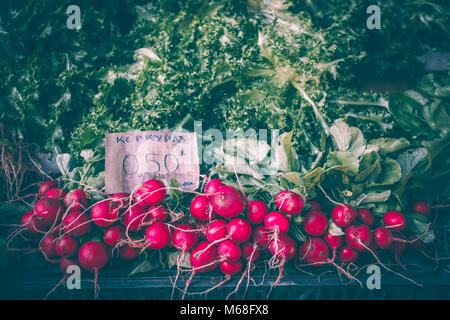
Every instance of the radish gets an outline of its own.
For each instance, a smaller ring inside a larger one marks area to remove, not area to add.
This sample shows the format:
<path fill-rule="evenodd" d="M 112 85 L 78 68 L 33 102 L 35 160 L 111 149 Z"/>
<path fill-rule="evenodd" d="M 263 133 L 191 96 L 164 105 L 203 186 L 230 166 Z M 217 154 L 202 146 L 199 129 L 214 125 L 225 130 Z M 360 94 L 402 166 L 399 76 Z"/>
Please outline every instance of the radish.
<path fill-rule="evenodd" d="M 252 259 L 253 261 L 258 259 L 260 255 L 260 250 L 257 245 L 246 242 L 247 243 L 243 244 L 241 248 L 242 256 L 246 261 L 249 261 L 250 257 L 253 255 Z"/>
<path fill-rule="evenodd" d="M 372 243 L 373 236 L 369 228 L 365 225 L 355 226 L 357 225 L 352 225 L 347 227 L 345 231 L 346 237 L 346 241 L 347 245 L 359 251 L 363 251 L 367 249 Z"/>
<path fill-rule="evenodd" d="M 304 228 L 305 232 L 312 236 L 320 236 L 324 234 L 327 230 L 328 228 L 328 219 L 324 213 L 320 211 L 311 211 L 305 215 Z"/>
<path fill-rule="evenodd" d="M 118 225 L 114 226 L 112 226 L 105 231 L 103 235 L 103 241 L 108 245 L 112 247 L 116 246 L 123 238 L 123 233 L 124 231 L 122 226 Z"/>
<path fill-rule="evenodd" d="M 266 228 L 264 226 L 260 226 L 256 228 L 255 228 L 253 232 L 252 238 L 254 242 L 258 245 L 262 247 L 267 247 L 269 244 L 270 239 L 270 235 Z"/>
<path fill-rule="evenodd" d="M 343 246 L 340 250 L 338 254 L 338 258 L 341 262 L 345 264 L 349 264 L 354 262 L 357 260 L 359 255 L 357 251 L 348 246 Z"/>
<path fill-rule="evenodd" d="M 38 225 L 38 223 L 35 217 L 34 216 L 34 211 L 29 211 L 22 216 L 20 225 L 21 227 L 22 228 L 17 231 L 17 233 L 24 232 L 24 236 L 30 240 L 34 240 L 40 237 L 41 233 L 40 234 L 40 229 L 46 229 L 42 226 Z"/>
<path fill-rule="evenodd" d="M 161 181 L 154 179 L 147 181 L 143 183 L 139 189 L 135 193 L 135 202 L 142 206 L 156 206 L 162 203 L 167 193 L 165 185 Z"/>
<path fill-rule="evenodd" d="M 119 210 L 115 206 L 113 202 L 108 200 L 102 200 L 93 205 L 91 209 L 91 216 L 93 223 L 100 227 L 105 228 L 111 226 L 114 222 L 118 220 L 119 214 Z"/>
<path fill-rule="evenodd" d="M 208 241 L 212 243 L 218 241 L 222 239 L 226 239 L 227 235 L 227 222 L 223 220 L 219 219 L 216 219 L 209 223 L 205 232 L 205 235 Z"/>
<path fill-rule="evenodd" d="M 300 213 L 303 209 L 304 205 L 304 201 L 301 195 L 298 194 L 291 191 L 283 191 L 279 193 L 278 193 L 276 197 L 275 201 L 277 208 L 284 212 L 285 213 L 291 215 L 296 215 Z"/>
<path fill-rule="evenodd" d="M 296 252 L 296 247 L 297 249 L 296 243 L 292 238 L 288 236 L 283 234 L 278 237 L 278 239 L 272 239 L 269 244 L 269 249 L 272 255 L 277 258 L 280 258 L 288 260 L 292 260 L 295 256 Z"/>
<path fill-rule="evenodd" d="M 190 261 L 193 268 L 191 275 L 187 281 L 185 285 L 184 293 L 183 294 L 182 299 L 184 299 L 185 295 L 190 284 L 194 276 L 198 272 L 206 272 L 214 270 L 217 266 L 219 262 L 217 258 L 217 250 L 215 246 L 211 246 L 209 242 L 203 241 L 198 244 L 193 250 L 190 255 Z"/>
<path fill-rule="evenodd" d="M 217 258 L 217 250 L 215 246 L 209 246 L 209 242 L 203 241 L 198 244 L 193 250 L 190 255 L 190 262 L 194 269 L 194 272 L 206 272 L 214 270 L 217 266 L 218 263 Z"/>
<path fill-rule="evenodd" d="M 148 226 L 145 232 L 145 247 L 148 247 L 152 249 L 160 249 L 168 245 L 171 238 L 171 234 L 168 227 L 165 223 L 159 222 L 155 222 Z"/>
<path fill-rule="evenodd" d="M 81 189 L 76 189 L 69 191 L 65 196 L 63 202 L 66 207 L 73 211 L 78 210 L 83 210 L 87 208 L 89 203 L 87 197 L 87 195 L 85 191 Z"/>
<path fill-rule="evenodd" d="M 171 297 L 172 299 L 174 292 L 175 288 L 179 275 L 181 271 L 181 265 L 184 259 L 186 253 L 193 248 L 198 241 L 198 235 L 194 228 L 188 224 L 181 224 L 176 226 L 172 236 L 172 243 L 175 248 L 181 252 L 177 259 L 177 273 L 173 285 Z"/>
<path fill-rule="evenodd" d="M 283 233 L 277 237 L 273 238 L 269 243 L 269 250 L 273 257 L 269 261 L 269 268 L 278 268 L 279 272 L 278 276 L 274 283 L 271 285 L 271 289 L 278 284 L 282 277 L 283 272 L 286 261 L 291 260 L 295 257 L 296 252 L 297 248 L 296 243 L 293 239 Z"/>
<path fill-rule="evenodd" d="M 215 216 L 212 205 L 208 196 L 202 195 L 197 195 L 192 201 L 190 205 L 190 212 L 192 216 L 198 220 L 203 221 L 211 221 Z"/>
<path fill-rule="evenodd" d="M 97 280 L 98 282 L 98 272 L 107 264 L 109 260 L 109 256 L 107 247 L 103 243 L 99 242 L 92 241 L 88 241 L 81 246 L 78 252 L 78 260 L 82 268 L 88 271 L 95 273 L 94 288 L 95 297 L 97 297 L 98 291 Z"/>
<path fill-rule="evenodd" d="M 252 201 L 247 202 L 247 218 L 251 224 L 257 225 L 263 223 L 264 219 L 268 212 L 268 208 L 266 204 L 262 201 L 256 200 Z"/>
<path fill-rule="evenodd" d="M 243 219 L 239 218 L 236 218 L 232 220 L 227 224 L 227 232 L 231 240 L 235 241 L 233 242 L 241 243 L 246 241 L 251 237 L 252 233 L 252 229 L 250 223 Z"/>
<path fill-rule="evenodd" d="M 148 211 L 150 222 L 151 223 L 155 221 L 163 221 L 161 222 L 167 221 L 169 215 L 168 212 L 167 208 L 164 206 L 160 205 L 155 207 L 150 207 Z"/>
<path fill-rule="evenodd" d="M 220 269 L 223 274 L 230 277 L 240 272 L 242 268 L 242 261 L 240 260 L 233 261 L 225 260 L 227 261 L 222 261 L 220 264 Z"/>
<path fill-rule="evenodd" d="M 336 225 L 340 227 L 346 227 L 350 225 L 355 219 L 356 217 L 356 213 L 354 209 L 350 206 L 345 204 L 344 205 L 340 205 L 333 208 L 332 213 L 332 218 Z"/>
<path fill-rule="evenodd" d="M 62 257 L 59 261 L 59 268 L 60 270 L 63 274 L 63 278 L 57 283 L 55 287 L 54 287 L 48 292 L 44 298 L 44 300 L 53 292 L 60 286 L 65 282 L 69 275 L 66 270 L 71 266 L 78 266 L 77 260 L 73 260 L 66 257 Z"/>
<path fill-rule="evenodd" d="M 193 231 L 195 228 L 188 224 L 182 224 L 177 226 L 173 232 L 172 241 L 174 247 L 179 251 L 186 252 L 192 249 L 198 240 L 198 236 L 197 232 Z"/>
<path fill-rule="evenodd" d="M 414 235 L 412 234 L 410 234 L 408 238 L 409 238 L 409 242 L 411 247 L 422 251 L 423 249 L 424 243 Z"/>
<path fill-rule="evenodd" d="M 217 248 L 217 254 L 220 260 L 223 261 L 236 261 L 240 259 L 242 252 L 241 253 L 241 248 L 234 242 L 230 240 L 225 240 L 220 243 Z"/>
<path fill-rule="evenodd" d="M 123 246 L 122 245 L 119 249 L 119 257 L 123 259 L 124 260 L 130 261 L 134 260 L 138 257 L 139 253 L 139 249 L 131 247 L 127 245 Z"/>
<path fill-rule="evenodd" d="M 57 257 L 57 254 L 55 250 L 56 241 L 56 237 L 52 234 L 50 233 L 45 236 L 42 239 L 39 246 L 41 251 L 46 259 L 47 261 L 52 262 L 56 262 L 49 259 L 51 258 Z"/>
<path fill-rule="evenodd" d="M 428 216 L 431 210 L 431 207 L 428 202 L 422 201 L 418 201 L 417 203 L 416 201 L 413 207 L 414 212 L 421 214 L 425 216 Z"/>
<path fill-rule="evenodd" d="M 264 222 L 264 225 L 267 230 L 270 231 L 278 233 L 286 233 L 289 229 L 289 220 L 282 213 L 275 211 L 266 215 Z"/>
<path fill-rule="evenodd" d="M 406 227 L 406 219 L 404 215 L 401 212 L 397 211 L 390 211 L 386 212 L 383 218 L 384 225 L 388 228 L 389 228 L 396 231 L 401 231 L 405 229 Z"/>
<path fill-rule="evenodd" d="M 310 201 L 308 203 L 310 207 L 309 206 L 309 211 L 321 211 L 321 206 L 318 202 Z"/>
<path fill-rule="evenodd" d="M 233 187 L 224 185 L 218 188 L 217 193 L 210 196 L 212 206 L 215 212 L 219 215 L 225 218 L 230 219 L 235 217 L 243 211 L 244 207 L 244 201 L 240 193 Z"/>
<path fill-rule="evenodd" d="M 55 188 L 58 186 L 57 182 L 53 180 L 46 180 L 40 185 L 39 189 L 38 194 L 40 198 L 43 198 L 44 196 L 50 189 Z"/>
<path fill-rule="evenodd" d="M 313 237 L 309 239 L 301 246 L 300 245 L 299 251 L 300 259 L 308 263 L 309 264 L 317 266 L 329 263 L 329 249 L 325 241 L 320 238 Z"/>
<path fill-rule="evenodd" d="M 375 223 L 375 219 L 371 212 L 368 209 L 364 208 L 360 208 L 362 209 L 358 209 L 358 214 L 357 216 L 359 221 L 360 221 L 364 224 L 369 225 L 367 226 L 372 227 Z"/>
<path fill-rule="evenodd" d="M 204 190 L 205 194 L 211 195 L 212 194 L 218 191 L 219 188 L 223 186 L 223 184 L 221 180 L 219 179 L 211 179 L 206 185 Z"/>
<path fill-rule="evenodd" d="M 44 197 L 46 198 L 50 198 L 58 200 L 62 200 L 67 193 L 67 191 L 61 188 L 52 188 L 45 193 Z"/>
<path fill-rule="evenodd" d="M 333 235 L 328 231 L 324 237 L 325 242 L 326 242 L 331 249 L 333 253 L 333 256 L 332 260 L 333 262 L 336 256 L 337 249 L 342 246 L 343 242 L 343 236 L 341 235 Z"/>
<path fill-rule="evenodd" d="M 77 251 L 78 247 L 78 241 L 73 238 L 69 236 L 66 235 L 61 238 L 57 239 L 55 245 L 55 252 L 58 256 L 63 257 L 70 257 L 74 255 Z"/>
<path fill-rule="evenodd" d="M 71 211 L 65 218 L 63 222 L 63 227 L 66 234 L 72 237 L 80 237 L 86 234 L 90 231 L 91 227 L 90 223 L 89 218 L 86 214 L 79 211 Z"/>
<path fill-rule="evenodd" d="M 125 226 L 127 232 L 130 231 L 138 231 L 148 220 L 148 213 L 143 207 L 135 205 L 129 208 L 125 213 L 124 222 L 124 228 Z"/>
<path fill-rule="evenodd" d="M 374 232 L 374 238 L 375 242 L 379 248 L 384 249 L 390 248 L 394 241 L 401 242 L 403 243 L 407 241 L 406 240 L 399 238 L 394 237 L 392 233 L 389 229 L 382 227 L 378 227 Z"/>
<path fill-rule="evenodd" d="M 114 204 L 117 209 L 122 210 L 127 208 L 130 204 L 130 195 L 127 193 L 117 193 L 109 197 L 109 198 Z"/>
<path fill-rule="evenodd" d="M 58 200 L 50 198 L 44 198 L 37 201 L 34 206 L 34 216 L 41 227 L 47 228 L 51 226 L 57 222 L 61 217 L 63 213 L 63 208 L 61 204 Z"/>

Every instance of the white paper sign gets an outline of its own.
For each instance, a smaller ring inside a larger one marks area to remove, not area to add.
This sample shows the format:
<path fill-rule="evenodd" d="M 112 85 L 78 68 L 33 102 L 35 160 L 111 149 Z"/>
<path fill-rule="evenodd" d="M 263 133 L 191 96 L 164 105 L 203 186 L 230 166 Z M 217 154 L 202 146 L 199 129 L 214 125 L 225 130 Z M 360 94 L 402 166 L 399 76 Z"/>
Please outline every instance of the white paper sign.
<path fill-rule="evenodd" d="M 105 151 L 105 186 L 107 194 L 122 192 L 130 193 L 138 186 L 149 179 L 161 177 L 167 181 L 176 179 L 180 188 L 186 190 L 195 190 L 199 185 L 199 162 L 196 132 L 134 131 L 132 132 L 106 134 Z"/>

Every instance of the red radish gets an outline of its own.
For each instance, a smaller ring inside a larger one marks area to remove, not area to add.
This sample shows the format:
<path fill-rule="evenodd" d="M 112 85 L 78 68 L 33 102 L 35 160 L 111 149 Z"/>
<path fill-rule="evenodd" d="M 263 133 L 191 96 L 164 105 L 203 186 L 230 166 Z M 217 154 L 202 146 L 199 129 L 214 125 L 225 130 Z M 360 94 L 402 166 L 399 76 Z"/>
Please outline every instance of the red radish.
<path fill-rule="evenodd" d="M 66 257 L 62 257 L 59 261 L 59 268 L 62 273 L 63 273 L 63 277 L 53 289 L 48 292 L 44 299 L 45 299 L 60 286 L 61 286 L 68 277 L 70 273 L 66 272 L 68 271 L 67 269 L 71 266 L 78 266 L 78 265 L 77 261 L 70 259 Z"/>
<path fill-rule="evenodd" d="M 250 223 L 255 225 L 260 224 L 264 221 L 264 219 L 268 212 L 268 208 L 266 204 L 262 201 L 256 200 L 252 201 L 247 202 L 247 217 Z"/>
<path fill-rule="evenodd" d="M 240 260 L 234 261 L 230 261 L 226 260 L 228 261 L 222 261 L 220 264 L 220 269 L 222 273 L 228 276 L 232 276 L 238 273 L 242 270 L 242 261 Z"/>
<path fill-rule="evenodd" d="M 165 185 L 161 181 L 154 179 L 144 182 L 143 184 L 135 193 L 135 202 L 140 205 L 149 206 L 156 206 L 162 203 L 167 193 Z"/>
<path fill-rule="evenodd" d="M 302 196 L 298 194 L 291 191 L 283 191 L 277 194 L 275 201 L 277 208 L 284 212 L 285 213 L 291 215 L 296 215 L 300 213 L 303 209 L 304 205 L 304 201 Z"/>
<path fill-rule="evenodd" d="M 55 252 L 58 256 L 63 257 L 70 257 L 74 255 L 77 251 L 78 247 L 78 241 L 73 238 L 69 236 L 66 235 L 61 238 L 57 239 L 55 245 Z"/>
<path fill-rule="evenodd" d="M 209 224 L 205 232 L 205 235 L 208 241 L 212 243 L 221 239 L 225 239 L 227 236 L 227 222 L 223 220 L 217 219 L 215 220 L 214 220 L 210 223 Z"/>
<path fill-rule="evenodd" d="M 252 238 L 254 242 L 258 245 L 262 247 L 267 247 L 269 244 L 269 233 L 266 229 L 265 227 L 261 226 L 254 229 Z"/>
<path fill-rule="evenodd" d="M 119 249 L 119 257 L 125 260 L 129 261 L 134 260 L 138 257 L 139 253 L 139 249 L 131 247 L 127 245 L 123 246 L 122 245 Z"/>
<path fill-rule="evenodd" d="M 384 249 L 391 247 L 394 241 L 403 243 L 406 241 L 403 239 L 394 237 L 392 233 L 389 229 L 382 227 L 378 227 L 374 232 L 374 238 L 375 242 L 379 248 Z"/>
<path fill-rule="evenodd" d="M 50 189 L 55 188 L 58 186 L 57 182 L 53 180 L 46 180 L 40 185 L 39 189 L 38 194 L 40 198 L 43 198 L 44 196 Z"/>
<path fill-rule="evenodd" d="M 313 237 L 309 239 L 301 246 L 300 245 L 299 251 L 300 259 L 308 263 L 316 266 L 324 264 L 329 262 L 329 249 L 326 243 L 320 238 Z"/>
<path fill-rule="evenodd" d="M 253 253 L 252 261 L 257 260 L 260 255 L 260 249 L 255 245 L 248 242 L 244 244 L 243 244 L 241 248 L 242 256 L 246 261 L 249 261 L 250 258 Z"/>
<path fill-rule="evenodd" d="M 71 266 L 78 266 L 78 264 L 76 260 L 73 260 L 67 257 L 63 257 L 60 261 L 59 263 L 59 267 L 62 273 L 66 276 L 67 276 L 67 269 Z"/>
<path fill-rule="evenodd" d="M 197 232 L 193 231 L 195 228 L 188 224 L 182 224 L 177 226 L 173 232 L 172 241 L 175 248 L 183 252 L 186 252 L 192 249 L 198 240 L 198 236 Z"/>
<path fill-rule="evenodd" d="M 347 245 L 359 251 L 363 251 L 368 249 L 372 243 L 373 236 L 369 228 L 365 225 L 355 226 L 357 225 L 352 225 L 347 227 L 345 231 L 346 235 L 346 241 Z"/>
<path fill-rule="evenodd" d="M 328 231 L 324 238 L 324 239 L 328 245 L 331 249 L 333 253 L 333 259 L 331 260 L 334 260 L 338 248 L 342 246 L 343 242 L 343 237 L 342 235 L 336 236 L 338 235 L 333 235 Z"/>
<path fill-rule="evenodd" d="M 401 231 L 405 229 L 406 227 L 406 219 L 404 215 L 401 212 L 397 211 L 389 211 L 387 212 L 386 212 L 383 218 L 384 225 L 389 228 L 396 231 Z"/>
<path fill-rule="evenodd" d="M 190 262 L 194 269 L 194 272 L 206 272 L 214 270 L 217 266 L 218 262 L 217 255 L 217 250 L 215 246 L 209 246 L 209 242 L 203 241 L 198 244 L 193 250 L 190 255 Z"/>
<path fill-rule="evenodd" d="M 266 215 L 264 222 L 264 225 L 267 230 L 274 232 L 282 233 L 286 233 L 289 229 L 289 221 L 286 216 L 285 217 L 282 213 L 275 211 Z"/>
<path fill-rule="evenodd" d="M 73 211 L 78 210 L 83 210 L 87 208 L 89 203 L 86 192 L 84 190 L 80 189 L 76 189 L 69 191 L 65 196 L 63 201 L 65 206 L 71 210 Z"/>
<path fill-rule="evenodd" d="M 356 213 L 354 209 L 350 206 L 345 204 L 344 205 L 340 205 L 335 207 L 332 211 L 332 218 L 336 225 L 340 227 L 346 227 L 350 225 L 355 219 L 356 217 Z"/>
<path fill-rule="evenodd" d="M 51 198 L 59 200 L 62 200 L 67 193 L 67 191 L 61 188 L 53 188 L 51 189 L 45 193 L 44 197 L 47 198 Z"/>
<path fill-rule="evenodd" d="M 59 200 L 48 198 L 44 198 L 37 201 L 34 206 L 34 216 L 40 226 L 45 227 L 50 227 L 62 217 L 63 212 L 63 208 Z"/>
<path fill-rule="evenodd" d="M 41 226 L 39 226 L 37 221 L 35 217 L 34 216 L 34 211 L 28 211 L 21 219 L 21 226 L 23 231 L 24 229 L 24 236 L 29 239 L 32 240 L 40 237 L 41 234 L 37 231 L 36 230 L 46 229 Z"/>
<path fill-rule="evenodd" d="M 78 260 L 80 264 L 85 270 L 93 272 L 101 269 L 108 263 L 109 257 L 107 248 L 104 243 L 93 241 L 88 241 L 81 246 L 78 253 Z"/>
<path fill-rule="evenodd" d="M 310 212 L 306 214 L 304 224 L 304 229 L 307 234 L 314 236 L 320 236 L 324 234 L 327 230 L 328 228 L 328 219 L 326 215 L 322 212 L 320 211 L 310 211 Z"/>
<path fill-rule="evenodd" d="M 160 249 L 168 245 L 171 238 L 171 234 L 168 227 L 165 223 L 159 222 L 155 222 L 148 226 L 145 233 L 145 240 L 146 238 L 145 246 L 154 249 Z"/>
<path fill-rule="evenodd" d="M 73 237 L 78 237 L 82 236 L 86 234 L 90 231 L 91 227 L 90 223 L 89 218 L 86 214 L 79 211 L 71 211 L 65 218 L 63 222 L 63 227 L 66 234 Z"/>
<path fill-rule="evenodd" d="M 113 195 L 109 197 L 109 198 L 119 210 L 126 209 L 130 204 L 130 195 L 127 193 L 117 193 Z"/>
<path fill-rule="evenodd" d="M 310 207 L 309 211 L 321 211 L 321 206 L 318 202 L 310 201 L 308 203 Z"/>
<path fill-rule="evenodd" d="M 192 201 L 190 205 L 190 211 L 192 216 L 198 220 L 203 221 L 211 221 L 215 216 L 212 205 L 208 196 L 202 195 L 197 195 Z"/>
<path fill-rule="evenodd" d="M 190 260 L 193 270 L 190 277 L 186 283 L 183 294 L 182 298 L 183 300 L 192 279 L 197 272 L 206 272 L 214 270 L 217 266 L 219 262 L 217 258 L 217 250 L 215 246 L 210 244 L 208 241 L 203 241 L 198 244 L 192 251 L 190 255 Z M 222 283 L 219 283 L 220 286 Z"/>
<path fill-rule="evenodd" d="M 348 246 L 343 246 L 340 250 L 338 255 L 338 259 L 344 263 L 344 264 L 348 264 L 352 263 L 356 261 L 359 255 L 357 251 Z"/>
<path fill-rule="evenodd" d="M 423 201 L 419 201 L 415 203 L 413 207 L 414 212 L 421 214 L 425 216 L 428 216 L 431 210 L 431 207 L 428 202 Z"/>
<path fill-rule="evenodd" d="M 398 255 L 406 249 L 406 244 L 404 239 L 399 239 L 404 241 L 401 241 L 393 242 L 391 247 L 390 248 L 397 256 L 398 259 Z"/>
<path fill-rule="evenodd" d="M 51 262 L 53 262 L 48 259 L 51 258 L 57 257 L 57 254 L 55 250 L 56 241 L 56 237 L 52 234 L 50 233 L 45 236 L 42 239 L 39 246 L 46 259 Z"/>
<path fill-rule="evenodd" d="M 125 213 L 124 222 L 124 227 L 125 227 L 127 231 L 138 231 L 142 226 L 142 225 L 148 221 L 148 213 L 143 207 L 135 205 L 129 208 Z"/>
<path fill-rule="evenodd" d="M 372 227 L 375 223 L 375 219 L 371 212 L 368 209 L 364 208 L 360 208 L 362 209 L 358 209 L 358 214 L 357 216 L 359 220 L 360 221 L 364 224 L 369 225 L 367 226 Z"/>
<path fill-rule="evenodd" d="M 236 218 L 232 220 L 227 224 L 227 232 L 231 240 L 232 240 L 238 243 L 241 243 L 246 241 L 251 237 L 252 233 L 252 229 L 250 223 L 243 219 L 239 218 Z"/>
<path fill-rule="evenodd" d="M 272 255 L 278 258 L 282 258 L 288 260 L 290 260 L 294 258 L 296 253 L 296 247 L 297 249 L 296 243 L 293 239 L 286 235 L 282 234 L 276 239 L 272 239 L 269 244 L 269 249 Z"/>
<path fill-rule="evenodd" d="M 124 231 L 122 226 L 118 225 L 114 226 L 112 226 L 105 231 L 103 235 L 103 241 L 108 245 L 112 247 L 116 246 L 123 238 L 123 233 Z"/>
<path fill-rule="evenodd" d="M 205 194 L 207 194 L 209 195 L 214 193 L 218 191 L 219 188 L 223 186 L 223 184 L 221 180 L 219 179 L 211 179 L 206 185 L 204 190 Z"/>
<path fill-rule="evenodd" d="M 235 217 L 243 211 L 244 207 L 244 201 L 240 193 L 234 187 L 223 185 L 217 190 L 216 194 L 210 195 L 211 203 L 215 212 L 219 215 L 225 218 L 230 219 Z"/>
<path fill-rule="evenodd" d="M 88 241 L 81 246 L 78 252 L 78 260 L 82 268 L 91 272 L 95 273 L 94 285 L 94 289 L 95 297 L 97 297 L 98 291 L 97 281 L 98 279 L 98 272 L 108 263 L 109 259 L 109 254 L 108 249 L 104 243 L 92 241 Z"/>
<path fill-rule="evenodd" d="M 230 240 L 225 240 L 220 243 L 217 248 L 217 253 L 220 260 L 227 261 L 235 261 L 240 259 L 242 253 L 240 248 L 237 244 Z"/>
<path fill-rule="evenodd" d="M 114 203 L 108 200 L 102 200 L 93 205 L 91 209 L 91 216 L 93 223 L 100 227 L 105 228 L 111 226 L 114 222 L 118 220 L 119 214 L 119 210 L 115 207 Z"/>
<path fill-rule="evenodd" d="M 168 212 L 167 208 L 164 206 L 160 205 L 155 207 L 150 207 L 148 211 L 149 215 L 150 221 L 161 221 L 163 222 L 167 220 L 169 215 Z"/>
<path fill-rule="evenodd" d="M 269 250 L 272 255 L 272 257 L 269 263 L 270 268 L 274 268 L 274 267 L 279 269 L 279 273 L 277 278 L 271 287 L 277 285 L 281 279 L 286 261 L 294 259 L 297 249 L 296 242 L 291 238 L 284 234 L 282 234 L 270 240 L 269 246 Z M 274 261 L 281 261 L 274 265 Z"/>

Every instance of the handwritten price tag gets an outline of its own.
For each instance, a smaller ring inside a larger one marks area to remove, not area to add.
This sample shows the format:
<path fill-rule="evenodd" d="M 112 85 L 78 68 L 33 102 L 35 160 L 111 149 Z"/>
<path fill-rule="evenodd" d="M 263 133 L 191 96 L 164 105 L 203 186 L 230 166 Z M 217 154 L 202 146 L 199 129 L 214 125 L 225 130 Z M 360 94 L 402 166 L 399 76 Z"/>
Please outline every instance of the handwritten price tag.
<path fill-rule="evenodd" d="M 105 155 L 105 186 L 107 194 L 122 192 L 130 193 L 138 186 L 149 179 L 161 177 L 169 182 L 172 178 L 177 180 L 180 188 L 186 190 L 193 190 L 199 187 L 199 163 L 196 133 L 157 131 L 141 131 L 139 132 L 131 132 L 106 134 Z"/>

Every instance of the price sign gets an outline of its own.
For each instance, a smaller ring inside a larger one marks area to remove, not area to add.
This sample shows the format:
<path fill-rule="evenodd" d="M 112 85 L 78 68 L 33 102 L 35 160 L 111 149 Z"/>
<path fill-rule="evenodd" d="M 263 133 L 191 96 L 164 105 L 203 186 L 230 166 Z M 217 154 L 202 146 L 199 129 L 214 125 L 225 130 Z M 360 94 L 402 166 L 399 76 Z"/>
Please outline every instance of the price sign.
<path fill-rule="evenodd" d="M 149 179 L 161 177 L 167 181 L 176 179 L 180 188 L 186 190 L 193 190 L 199 187 L 199 160 L 196 133 L 184 132 L 154 131 L 140 131 L 136 132 L 114 133 L 106 134 L 105 151 L 105 186 L 107 194 L 122 192 L 130 193 L 138 186 Z"/>

